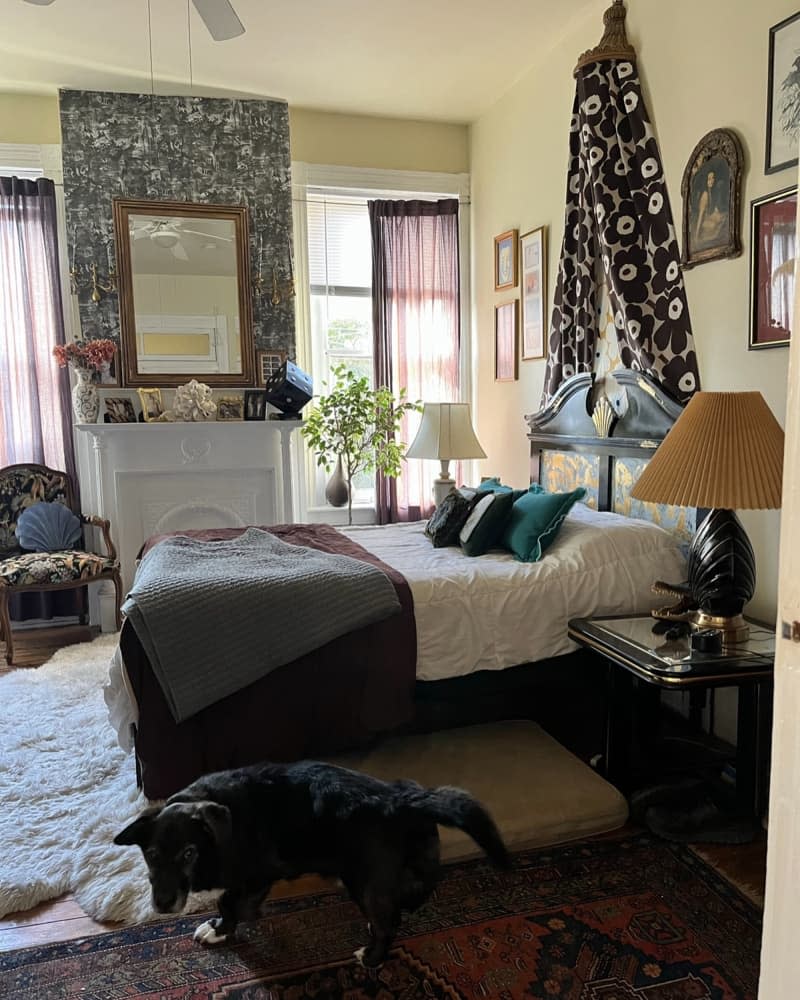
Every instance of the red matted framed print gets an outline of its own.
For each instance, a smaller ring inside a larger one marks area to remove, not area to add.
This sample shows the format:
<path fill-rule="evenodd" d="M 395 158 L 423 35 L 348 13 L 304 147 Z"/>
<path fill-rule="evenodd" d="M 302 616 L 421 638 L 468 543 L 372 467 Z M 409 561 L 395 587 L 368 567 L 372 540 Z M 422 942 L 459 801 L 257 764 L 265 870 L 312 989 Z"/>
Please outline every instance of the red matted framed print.
<path fill-rule="evenodd" d="M 795 289 L 795 260 L 797 253 L 797 187 L 792 187 L 751 202 L 751 285 L 750 300 L 751 316 L 749 349 L 759 349 L 789 345 L 790 341 Z"/>

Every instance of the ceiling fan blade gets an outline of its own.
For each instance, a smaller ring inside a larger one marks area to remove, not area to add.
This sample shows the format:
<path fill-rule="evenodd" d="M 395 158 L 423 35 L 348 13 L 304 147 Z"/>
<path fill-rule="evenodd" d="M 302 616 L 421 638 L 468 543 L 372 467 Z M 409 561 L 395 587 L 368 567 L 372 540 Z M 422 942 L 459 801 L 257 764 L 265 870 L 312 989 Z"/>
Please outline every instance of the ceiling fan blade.
<path fill-rule="evenodd" d="M 189 256 L 184 248 L 181 243 L 176 243 L 171 249 L 173 256 L 180 260 L 185 261 L 189 261 Z"/>
<path fill-rule="evenodd" d="M 233 242 L 233 238 L 215 234 L 187 229 L 181 229 L 182 233 L 186 234 L 195 235 L 206 238 L 216 240 L 228 242 Z"/>
<path fill-rule="evenodd" d="M 227 40 L 243 34 L 245 30 L 229 0 L 193 0 L 193 4 L 215 42 Z"/>
<path fill-rule="evenodd" d="M 55 0 L 24 0 L 26 2 L 33 5 L 46 6 L 51 5 Z"/>

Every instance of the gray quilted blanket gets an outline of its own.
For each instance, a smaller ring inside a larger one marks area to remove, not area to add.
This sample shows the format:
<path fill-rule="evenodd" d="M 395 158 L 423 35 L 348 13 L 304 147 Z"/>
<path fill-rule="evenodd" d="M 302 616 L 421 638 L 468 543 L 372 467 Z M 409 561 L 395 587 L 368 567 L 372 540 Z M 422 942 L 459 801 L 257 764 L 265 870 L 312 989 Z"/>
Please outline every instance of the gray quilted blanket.
<path fill-rule="evenodd" d="M 252 683 L 260 677 L 350 631 L 400 612 L 400 604 L 391 580 L 375 566 L 349 557 L 287 543 L 267 532 L 252 527 L 233 540 L 201 541 L 183 536 L 169 538 L 154 547 L 144 556 L 123 609 L 129 618 L 157 676 L 176 721 L 181 722 L 212 703 Z"/>

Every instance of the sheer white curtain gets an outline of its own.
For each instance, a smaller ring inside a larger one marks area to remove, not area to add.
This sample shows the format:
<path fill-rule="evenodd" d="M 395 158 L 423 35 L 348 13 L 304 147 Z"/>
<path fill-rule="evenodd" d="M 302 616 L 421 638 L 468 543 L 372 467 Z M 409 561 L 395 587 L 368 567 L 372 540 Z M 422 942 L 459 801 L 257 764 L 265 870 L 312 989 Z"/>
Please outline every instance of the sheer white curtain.
<path fill-rule="evenodd" d="M 53 347 L 65 341 L 58 267 L 55 191 L 52 181 L 0 177 L 0 467 L 23 462 L 43 464 L 69 472 L 76 484 L 69 405 L 69 388 L 67 372 L 58 368 L 52 354 Z"/>

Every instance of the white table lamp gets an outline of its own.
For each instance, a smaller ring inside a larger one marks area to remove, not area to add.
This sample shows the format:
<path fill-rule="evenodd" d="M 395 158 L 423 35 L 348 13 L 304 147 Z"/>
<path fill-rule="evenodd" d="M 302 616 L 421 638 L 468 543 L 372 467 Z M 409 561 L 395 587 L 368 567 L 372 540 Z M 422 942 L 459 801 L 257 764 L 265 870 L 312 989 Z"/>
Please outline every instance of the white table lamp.
<path fill-rule="evenodd" d="M 472 426 L 469 403 L 425 403 L 418 433 L 406 452 L 407 458 L 440 460 L 441 467 L 440 474 L 434 481 L 434 500 L 437 507 L 455 486 L 455 481 L 449 474 L 449 460 L 487 458 L 479 442 Z"/>

